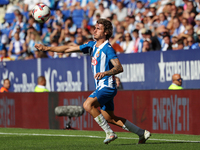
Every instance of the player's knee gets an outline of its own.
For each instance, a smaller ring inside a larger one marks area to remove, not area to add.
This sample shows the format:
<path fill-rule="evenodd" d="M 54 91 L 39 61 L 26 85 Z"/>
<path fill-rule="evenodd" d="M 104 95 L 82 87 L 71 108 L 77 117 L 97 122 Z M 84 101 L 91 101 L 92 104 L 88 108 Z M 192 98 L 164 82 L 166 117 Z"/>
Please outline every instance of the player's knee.
<path fill-rule="evenodd" d="M 91 110 L 91 106 L 86 100 L 83 104 L 83 108 L 88 112 L 92 111 Z"/>

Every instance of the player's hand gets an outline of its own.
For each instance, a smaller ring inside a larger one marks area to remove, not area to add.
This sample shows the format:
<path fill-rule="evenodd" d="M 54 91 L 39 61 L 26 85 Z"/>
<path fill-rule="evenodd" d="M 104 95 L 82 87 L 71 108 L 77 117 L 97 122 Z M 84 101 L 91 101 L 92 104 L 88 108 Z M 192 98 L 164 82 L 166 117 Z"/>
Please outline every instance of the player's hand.
<path fill-rule="evenodd" d="M 46 51 L 47 49 L 47 47 L 41 44 L 35 44 L 35 48 L 41 51 Z"/>
<path fill-rule="evenodd" d="M 105 75 L 105 72 L 98 72 L 100 73 L 95 74 L 94 78 L 97 80 L 101 80 Z"/>

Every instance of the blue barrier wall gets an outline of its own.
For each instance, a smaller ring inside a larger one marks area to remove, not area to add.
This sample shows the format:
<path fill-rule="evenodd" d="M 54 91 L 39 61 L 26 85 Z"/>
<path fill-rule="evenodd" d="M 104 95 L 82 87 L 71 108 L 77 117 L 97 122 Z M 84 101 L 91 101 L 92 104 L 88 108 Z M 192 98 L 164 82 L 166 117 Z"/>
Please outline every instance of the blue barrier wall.
<path fill-rule="evenodd" d="M 183 85 L 182 85 L 184 89 L 200 89 L 200 50 L 184 50 L 174 51 L 160 52 L 158 51 L 145 53 L 127 54 L 119 54 L 118 56 L 124 68 L 124 72 L 117 75 L 121 80 L 125 90 L 132 90 L 155 89 L 167 89 L 171 82 L 171 78 L 174 73 L 180 73 L 183 79 Z M 91 69 L 91 59 L 89 56 L 85 56 L 80 58 L 46 59 L 48 58 L 34 60 L 2 62 L 0 62 L 0 77 L 1 85 L 4 78 L 10 78 L 12 85 L 10 91 L 17 92 L 32 92 L 37 83 L 37 76 L 44 75 L 47 81 L 47 88 L 51 91 L 91 91 L 95 89 L 94 84 L 93 75 Z"/>

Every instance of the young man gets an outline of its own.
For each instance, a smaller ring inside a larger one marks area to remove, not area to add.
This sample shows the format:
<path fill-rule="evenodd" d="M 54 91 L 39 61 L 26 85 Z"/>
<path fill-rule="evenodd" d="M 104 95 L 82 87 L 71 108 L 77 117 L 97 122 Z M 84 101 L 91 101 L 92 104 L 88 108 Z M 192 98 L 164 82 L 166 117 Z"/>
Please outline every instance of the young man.
<path fill-rule="evenodd" d="M 142 129 L 133 124 L 127 120 L 123 118 L 114 115 L 114 106 L 113 99 L 117 92 L 114 76 L 115 75 L 123 71 L 122 65 L 116 55 L 114 50 L 109 43 L 108 40 L 112 35 L 113 28 L 111 22 L 105 19 L 99 19 L 96 24 L 94 32 L 93 37 L 96 41 L 91 41 L 83 45 L 79 46 L 67 46 L 49 47 L 39 44 L 34 45 L 37 49 L 45 51 L 64 52 L 68 53 L 73 52 L 79 52 L 88 53 L 92 58 L 92 67 L 96 86 L 96 90 L 87 98 L 83 105 L 84 109 L 92 115 L 94 119 L 101 127 L 106 133 L 106 138 L 104 141 L 105 145 L 109 143 L 117 138 L 117 136 L 110 127 L 107 122 L 111 123 L 131 132 L 136 133 L 139 137 L 139 143 L 144 143 L 150 136 L 150 132 Z M 101 107 L 101 112 L 96 108 Z"/>
<path fill-rule="evenodd" d="M 4 79 L 3 83 L 3 87 L 0 88 L 0 93 L 9 92 L 10 84 L 10 83 L 9 79 Z"/>

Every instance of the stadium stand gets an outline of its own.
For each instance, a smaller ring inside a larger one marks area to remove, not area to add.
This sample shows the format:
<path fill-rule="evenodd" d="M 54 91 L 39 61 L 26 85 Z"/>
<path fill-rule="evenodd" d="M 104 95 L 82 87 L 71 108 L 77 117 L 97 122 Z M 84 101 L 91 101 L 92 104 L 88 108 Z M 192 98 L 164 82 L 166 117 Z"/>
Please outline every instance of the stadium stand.
<path fill-rule="evenodd" d="M 52 31 L 56 30 L 56 25 L 61 23 L 62 30 L 56 34 L 54 38 L 50 39 L 57 39 L 61 36 L 60 40 L 58 44 L 59 45 L 65 44 L 71 42 L 77 44 L 76 37 L 81 35 L 85 42 L 91 39 L 95 24 L 98 17 L 105 16 L 103 10 L 99 10 L 99 4 L 102 3 L 104 8 L 108 8 L 111 12 L 111 16 L 107 17 L 113 24 L 114 29 L 112 34 L 116 37 L 112 43 L 116 43 L 123 47 L 123 51 L 126 52 L 127 48 L 138 46 L 138 48 L 142 50 L 144 41 L 148 41 L 150 44 L 150 48 L 148 52 L 157 50 L 162 51 L 170 50 L 168 47 L 172 47 L 172 50 L 180 50 L 177 46 L 178 44 L 174 43 L 173 39 L 177 39 L 179 43 L 183 43 L 181 50 L 194 48 L 199 48 L 200 37 L 198 33 L 200 33 L 200 19 L 199 10 L 200 3 L 199 1 L 189 0 L 182 0 L 178 1 L 172 0 L 120 0 L 115 0 L 111 1 L 109 0 L 97 1 L 93 0 L 89 1 L 78 0 L 68 1 L 67 0 L 50 2 L 50 0 L 40 1 L 48 4 L 51 9 L 51 18 L 46 23 L 42 24 L 35 22 L 30 25 L 29 23 L 31 12 L 26 11 L 24 3 L 25 0 L 7 1 L 9 0 L 0 0 L 0 14 L 4 8 L 4 17 L 0 19 L 0 27 L 1 33 L 7 35 L 10 43 L 16 30 L 16 25 L 20 25 L 20 34 L 24 39 L 26 43 L 28 33 L 28 32 L 36 30 L 40 36 L 40 41 L 42 41 L 44 37 L 44 33 L 47 32 L 47 26 L 52 26 Z M 128 15 L 121 21 L 117 20 L 117 15 L 112 12 L 123 11 L 119 2 L 123 2 L 123 10 Z M 70 16 L 77 28 L 68 24 L 66 29 L 66 21 Z M 125 36 L 128 31 L 130 33 L 132 40 L 124 45 L 126 38 Z M 189 36 L 193 36 L 194 39 L 193 46 L 188 44 L 189 41 L 187 40 Z M 23 22 L 18 22 L 19 13 L 23 14 Z M 163 36 L 170 36 L 170 42 L 165 42 Z M 62 15 L 57 15 L 57 10 L 61 10 Z M 138 31 L 138 37 L 133 35 Z M 137 51 L 128 51 L 131 53 L 135 53 Z M 101 13 L 95 14 L 96 10 Z M 82 23 L 86 20 L 88 24 Z M 9 48 L 9 43 L 7 43 L 7 48 Z M 7 7 L 3 7 L 5 4 Z M 29 51 L 27 48 L 27 54 Z M 26 54 L 23 55 L 25 58 Z M 28 43 L 25 44 L 28 46 Z"/>

